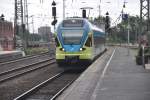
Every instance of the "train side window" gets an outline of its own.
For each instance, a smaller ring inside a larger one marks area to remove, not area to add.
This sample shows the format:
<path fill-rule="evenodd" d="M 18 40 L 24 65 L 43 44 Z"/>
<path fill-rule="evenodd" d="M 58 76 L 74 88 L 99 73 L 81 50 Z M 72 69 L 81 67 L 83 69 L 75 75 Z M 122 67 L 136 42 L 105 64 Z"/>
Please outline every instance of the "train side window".
<path fill-rule="evenodd" d="M 92 38 L 90 37 L 88 37 L 87 42 L 86 40 L 85 46 L 90 47 L 92 46 Z"/>
<path fill-rule="evenodd" d="M 61 46 L 60 45 L 58 40 L 56 36 L 55 39 L 56 48 L 57 47 Z"/>

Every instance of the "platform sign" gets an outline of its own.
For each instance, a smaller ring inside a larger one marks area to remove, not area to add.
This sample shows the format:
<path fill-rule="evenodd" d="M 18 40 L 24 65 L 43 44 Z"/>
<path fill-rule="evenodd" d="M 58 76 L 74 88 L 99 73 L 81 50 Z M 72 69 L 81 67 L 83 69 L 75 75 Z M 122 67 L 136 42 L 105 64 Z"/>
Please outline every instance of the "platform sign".
<path fill-rule="evenodd" d="M 122 14 L 122 20 L 126 21 L 127 19 L 128 21 L 128 14 Z"/>

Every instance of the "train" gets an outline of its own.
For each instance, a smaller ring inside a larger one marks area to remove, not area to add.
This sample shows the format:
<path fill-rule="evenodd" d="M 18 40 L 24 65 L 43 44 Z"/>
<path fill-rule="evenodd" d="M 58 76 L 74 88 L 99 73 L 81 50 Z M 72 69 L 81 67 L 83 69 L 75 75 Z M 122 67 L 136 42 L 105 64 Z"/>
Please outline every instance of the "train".
<path fill-rule="evenodd" d="M 65 64 L 73 64 L 77 63 L 82 64 L 91 64 L 92 62 L 98 55 L 106 50 L 105 42 L 106 36 L 105 32 L 101 29 L 97 27 L 91 23 L 87 19 L 83 18 L 68 18 L 59 23 L 55 32 L 56 54 L 56 61 L 59 66 L 61 66 Z"/>

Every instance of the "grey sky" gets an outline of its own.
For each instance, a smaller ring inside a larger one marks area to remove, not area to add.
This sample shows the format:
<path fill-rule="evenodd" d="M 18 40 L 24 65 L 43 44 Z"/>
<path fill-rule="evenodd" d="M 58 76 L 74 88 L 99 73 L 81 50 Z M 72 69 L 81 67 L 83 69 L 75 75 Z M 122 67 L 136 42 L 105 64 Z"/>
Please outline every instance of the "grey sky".
<path fill-rule="evenodd" d="M 89 6 L 87 7 L 92 7 L 95 9 L 91 10 L 90 18 L 91 17 L 97 17 L 99 14 L 99 7 L 98 9 L 99 3 L 101 6 L 101 15 L 105 16 L 105 13 L 108 11 L 110 13 L 110 17 L 114 20 L 119 16 L 122 9 L 123 3 L 124 1 L 129 2 L 126 4 L 126 8 L 125 11 L 131 15 L 139 15 L 140 9 L 140 0 L 101 0 L 101 4 L 100 4 L 100 0 L 73 0 L 73 3 L 72 0 L 66 0 L 66 16 L 70 16 L 68 17 L 75 16 L 81 16 L 81 12 L 80 8 L 82 7 Z M 34 15 L 34 22 L 35 30 L 37 33 L 37 28 L 41 26 L 48 25 L 48 26 L 50 25 L 52 20 L 53 20 L 51 16 L 51 4 L 53 0 L 43 0 L 43 2 L 40 2 L 40 0 L 28 0 L 29 4 L 29 16 Z M 0 0 L 0 14 L 3 13 L 6 17 L 6 19 L 10 21 L 10 20 L 13 21 L 14 13 L 14 0 Z M 62 20 L 62 11 L 63 13 L 62 6 L 62 0 L 55 0 L 57 4 L 57 16 L 59 21 Z M 29 20 L 30 24 L 31 22 L 31 17 Z"/>

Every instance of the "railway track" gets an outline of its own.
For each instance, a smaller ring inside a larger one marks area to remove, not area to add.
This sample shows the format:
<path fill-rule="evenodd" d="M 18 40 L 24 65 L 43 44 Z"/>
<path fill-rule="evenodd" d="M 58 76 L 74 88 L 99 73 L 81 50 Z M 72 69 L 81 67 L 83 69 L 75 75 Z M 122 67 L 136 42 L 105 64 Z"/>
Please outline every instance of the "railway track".
<path fill-rule="evenodd" d="M 27 73 L 29 73 L 36 70 L 43 68 L 51 64 L 55 63 L 55 59 L 53 58 L 50 59 L 49 57 L 48 59 L 40 61 L 35 63 L 31 63 L 24 66 L 11 69 L 0 73 L 0 83 L 4 82 L 8 80 L 10 80 L 16 77 L 18 77 Z"/>
<path fill-rule="evenodd" d="M 16 100 L 33 100 L 31 99 L 35 100 L 33 99 L 40 100 L 53 100 L 59 95 L 69 86 L 76 80 L 81 73 L 77 72 L 79 73 L 73 73 L 66 71 L 64 71 L 58 74 L 53 76 L 39 84 L 31 89 L 27 91 L 19 96 L 13 99 Z"/>
<path fill-rule="evenodd" d="M 31 55 L 24 57 L 19 58 L 12 60 L 8 60 L 10 61 L 0 63 L 0 66 L 8 64 L 22 61 L 31 59 L 36 58 L 42 56 L 50 54 L 47 52 L 45 52 L 37 55 Z"/>
<path fill-rule="evenodd" d="M 33 58 L 26 59 L 22 60 L 19 60 L 7 63 L 0 65 L 0 72 L 5 72 L 9 70 L 13 70 L 14 69 L 23 67 L 27 65 L 39 62 L 49 59 L 54 58 L 54 56 L 51 56 L 51 57 L 47 54 L 44 54 L 37 56 Z"/>

